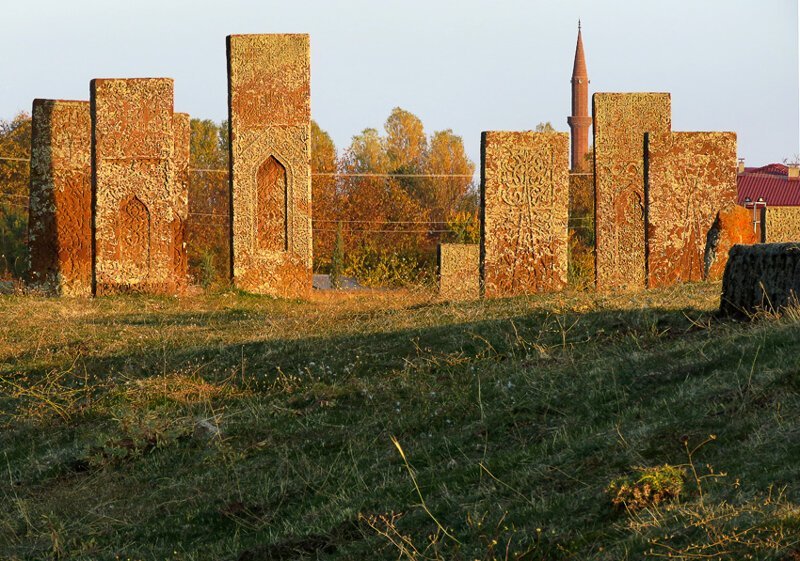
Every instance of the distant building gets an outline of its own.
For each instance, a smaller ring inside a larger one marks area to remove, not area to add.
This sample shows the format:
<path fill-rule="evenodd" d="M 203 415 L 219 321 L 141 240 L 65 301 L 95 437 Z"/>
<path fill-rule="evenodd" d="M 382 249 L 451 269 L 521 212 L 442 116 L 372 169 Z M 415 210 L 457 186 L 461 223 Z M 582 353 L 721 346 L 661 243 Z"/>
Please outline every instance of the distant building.
<path fill-rule="evenodd" d="M 737 177 L 738 197 L 737 201 L 739 205 L 748 207 L 759 206 L 771 207 L 776 206 L 800 206 L 800 168 L 796 165 L 788 166 L 783 164 L 775 163 L 760 167 L 745 167 L 741 160 Z"/>
<path fill-rule="evenodd" d="M 578 22 L 578 35 L 571 82 L 572 88 L 572 115 L 568 117 L 568 122 L 571 132 L 571 172 L 587 171 L 588 166 L 585 160 L 589 145 L 589 129 L 592 124 L 592 117 L 589 113 L 588 100 L 589 102 L 588 87 L 589 82 L 581 34 L 581 26 Z"/>

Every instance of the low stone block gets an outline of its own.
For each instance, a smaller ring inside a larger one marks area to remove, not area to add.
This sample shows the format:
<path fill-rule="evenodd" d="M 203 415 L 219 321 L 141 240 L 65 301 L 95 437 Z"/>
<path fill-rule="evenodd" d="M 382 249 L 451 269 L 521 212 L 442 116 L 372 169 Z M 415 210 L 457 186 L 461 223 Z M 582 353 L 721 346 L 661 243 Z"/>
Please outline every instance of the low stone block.
<path fill-rule="evenodd" d="M 440 297 L 447 300 L 467 300 L 480 298 L 480 246 L 476 244 L 440 244 L 438 254 L 439 286 Z"/>
<path fill-rule="evenodd" d="M 800 244 L 794 243 L 737 245 L 731 249 L 723 280 L 723 290 L 720 306 L 721 313 L 736 316 L 745 316 L 762 309 L 769 311 L 778 311 L 788 305 L 796 304 L 800 291 Z"/>

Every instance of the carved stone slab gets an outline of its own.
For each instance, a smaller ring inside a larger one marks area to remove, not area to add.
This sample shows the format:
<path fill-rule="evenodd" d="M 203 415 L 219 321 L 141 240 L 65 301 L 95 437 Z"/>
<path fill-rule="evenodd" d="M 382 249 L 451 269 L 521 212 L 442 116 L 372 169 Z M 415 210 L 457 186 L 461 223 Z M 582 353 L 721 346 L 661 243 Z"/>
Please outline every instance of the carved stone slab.
<path fill-rule="evenodd" d="M 644 174 L 644 132 L 666 132 L 671 130 L 670 93 L 596 93 L 593 97 L 595 174 L 595 208 L 596 284 L 598 290 L 621 289 L 641 289 L 645 287 L 646 274 L 645 267 Z"/>
<path fill-rule="evenodd" d="M 60 295 L 91 295 L 92 278 L 91 181 L 91 119 L 89 102 L 35 99 L 32 108 L 32 132 L 30 188 L 29 241 L 31 256 L 31 280 L 33 285 Z"/>
<path fill-rule="evenodd" d="M 480 244 L 460 244 L 448 243 L 439 245 L 438 259 L 439 271 L 439 293 L 442 298 L 448 300 L 467 300 L 480 298 Z"/>
<path fill-rule="evenodd" d="M 736 134 L 731 132 L 662 132 L 646 134 L 646 157 L 647 287 L 666 286 L 681 282 L 700 281 L 706 278 L 706 258 L 711 240 L 709 235 L 720 213 L 734 207 L 737 194 L 737 173 Z M 722 254 L 716 259 L 726 259 Z"/>
<path fill-rule="evenodd" d="M 184 282 L 176 267 L 175 227 L 185 216 L 185 183 L 179 180 L 180 174 L 175 164 L 175 117 L 173 113 L 173 80 L 161 78 L 144 79 L 99 79 L 91 82 L 93 133 L 93 179 L 95 195 L 95 261 L 94 272 L 95 294 L 103 294 L 124 291 L 175 292 Z"/>
<path fill-rule="evenodd" d="M 189 175 L 190 143 L 191 132 L 190 123 L 190 115 L 186 113 L 175 113 L 173 119 L 175 183 L 173 193 L 173 202 L 174 214 L 172 224 L 172 245 L 171 249 L 173 270 L 173 277 L 179 281 L 179 286 L 183 287 L 187 283 L 188 273 L 187 231 L 189 203 L 188 199 L 190 179 Z"/>
<path fill-rule="evenodd" d="M 764 212 L 764 242 L 768 243 L 781 242 L 800 242 L 800 207 L 770 207 L 768 206 Z M 800 189 L 800 182 L 797 182 L 793 188 Z"/>
<path fill-rule="evenodd" d="M 231 35 L 227 39 L 228 64 L 231 182 L 232 275 L 236 286 L 249 291 L 285 297 L 303 297 L 309 294 L 312 284 L 312 243 L 310 153 L 310 36 L 302 34 L 276 34 L 272 35 Z"/>
<path fill-rule="evenodd" d="M 569 194 L 569 135 L 564 133 L 504 132 L 491 131 L 482 133 L 482 171 L 481 194 L 482 231 L 481 240 L 481 269 L 485 297 L 499 297 L 559 290 L 565 287 L 567 282 L 567 237 Z"/>

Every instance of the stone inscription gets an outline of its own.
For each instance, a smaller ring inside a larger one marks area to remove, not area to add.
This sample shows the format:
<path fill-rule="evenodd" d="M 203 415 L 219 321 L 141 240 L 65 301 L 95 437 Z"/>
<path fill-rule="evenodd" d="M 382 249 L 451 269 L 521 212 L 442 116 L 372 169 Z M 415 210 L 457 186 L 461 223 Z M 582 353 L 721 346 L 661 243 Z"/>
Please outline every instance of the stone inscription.
<path fill-rule="evenodd" d="M 481 209 L 482 214 L 481 263 L 484 293 L 488 298 L 560 290 L 567 284 L 567 235 L 569 192 L 569 135 L 564 133 L 502 132 L 490 131 L 482 134 L 482 164 Z"/>
<path fill-rule="evenodd" d="M 439 293 L 441 298 L 448 300 L 467 300 L 480 298 L 480 244 L 456 244 L 448 243 L 439 245 L 438 259 L 439 277 Z"/>
<path fill-rule="evenodd" d="M 712 229 L 721 211 L 726 211 L 735 205 L 737 193 L 736 174 L 737 161 L 735 133 L 719 132 L 662 132 L 647 134 L 646 148 L 647 184 L 646 188 L 647 244 L 647 286 L 651 288 L 670 285 L 681 282 L 700 281 L 706 278 L 706 255 Z M 726 259 L 725 255 L 718 255 L 717 259 Z"/>
<path fill-rule="evenodd" d="M 800 242 L 800 207 L 767 207 L 764 213 L 765 224 L 764 231 L 764 242 L 768 243 L 783 242 Z M 800 188 L 800 182 L 795 182 L 795 188 Z"/>
<path fill-rule="evenodd" d="M 31 280 L 33 285 L 58 295 L 90 295 L 92 278 L 91 183 L 91 118 L 89 102 L 35 99 L 32 108 L 32 130 L 29 235 L 31 258 Z"/>
<path fill-rule="evenodd" d="M 646 281 L 645 253 L 644 132 L 669 132 L 671 128 L 670 94 L 666 93 L 596 93 L 593 97 L 595 173 L 595 203 L 596 285 L 599 290 L 620 289 L 643 289 Z"/>
<path fill-rule="evenodd" d="M 231 138 L 231 191 L 232 272 L 236 286 L 249 291 L 287 297 L 303 297 L 310 293 L 312 258 L 310 155 L 310 51 L 308 35 L 277 34 L 273 35 L 234 35 L 228 37 L 229 118 Z"/>
<path fill-rule="evenodd" d="M 182 229 L 179 223 L 185 219 L 186 180 L 175 161 L 189 158 L 185 155 L 176 157 L 176 118 L 173 112 L 173 83 L 171 79 L 154 78 L 150 79 L 113 79 L 93 80 L 91 85 L 93 120 L 95 212 L 95 294 L 131 291 L 158 292 L 173 292 L 181 288 L 186 279 L 177 275 L 176 262 L 186 258 L 177 255 L 176 233 Z"/>

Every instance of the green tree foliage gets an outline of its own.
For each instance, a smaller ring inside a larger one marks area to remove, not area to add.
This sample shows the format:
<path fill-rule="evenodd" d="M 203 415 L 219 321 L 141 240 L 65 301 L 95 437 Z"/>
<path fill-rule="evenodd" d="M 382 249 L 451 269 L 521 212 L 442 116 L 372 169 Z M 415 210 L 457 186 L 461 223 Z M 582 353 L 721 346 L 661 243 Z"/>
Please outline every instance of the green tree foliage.
<path fill-rule="evenodd" d="M 191 131 L 190 144 L 190 167 L 197 169 L 226 169 L 228 165 L 227 139 L 228 133 L 226 122 L 218 124 L 210 120 L 191 119 L 190 124 Z"/>
<path fill-rule="evenodd" d="M 556 132 L 555 128 L 552 125 L 549 121 L 545 122 L 541 122 L 537 124 L 535 128 L 535 132 Z"/>
<path fill-rule="evenodd" d="M 191 273 L 200 284 L 206 287 L 227 276 L 229 259 L 229 184 L 227 171 L 228 167 L 228 127 L 226 121 L 218 124 L 211 120 L 190 119 L 190 167 L 189 206 L 190 218 L 187 224 L 187 249 Z"/>
<path fill-rule="evenodd" d="M 424 169 L 425 174 L 462 176 L 453 178 L 435 177 L 425 179 L 422 203 L 431 210 L 431 219 L 441 223 L 447 221 L 457 212 L 474 212 L 476 208 L 473 185 L 473 177 L 476 165 L 467 157 L 461 137 L 454 134 L 451 129 L 433 133 Z"/>
<path fill-rule="evenodd" d="M 338 221 L 343 218 L 340 198 L 337 187 L 337 180 L 336 176 L 323 174 L 335 174 L 338 169 L 338 161 L 336 147 L 329 134 L 320 127 L 313 119 L 311 125 L 311 161 L 312 183 L 312 213 L 315 223 L 315 230 L 313 240 L 315 260 L 315 269 L 320 270 L 326 270 L 331 261 L 336 243 L 336 234 L 334 228 Z"/>
<path fill-rule="evenodd" d="M 20 113 L 10 120 L 0 120 L 0 277 L 22 277 L 27 269 L 27 227 L 29 182 L 31 127 L 31 119 L 27 113 Z"/>
<path fill-rule="evenodd" d="M 384 125 L 384 136 L 375 128 L 369 128 L 354 136 L 349 147 L 343 153 L 336 167 L 342 174 L 332 187 L 318 188 L 320 177 L 314 177 L 315 264 L 318 270 L 326 270 L 330 265 L 335 242 L 333 225 L 341 221 L 343 243 L 346 248 L 346 271 L 366 282 L 399 284 L 433 272 L 436 245 L 446 230 L 459 239 L 473 237 L 465 232 L 477 218 L 476 191 L 472 179 L 476 167 L 466 156 L 462 140 L 450 130 L 438 131 L 428 138 L 421 120 L 415 115 L 398 107 L 392 110 Z M 325 133 L 312 129 L 312 169 L 319 151 L 325 163 L 330 164 L 330 150 Z M 458 175 L 463 177 L 418 177 L 421 175 Z M 448 229 L 452 218 L 459 234 Z M 318 200 L 323 192 L 325 200 Z"/>

